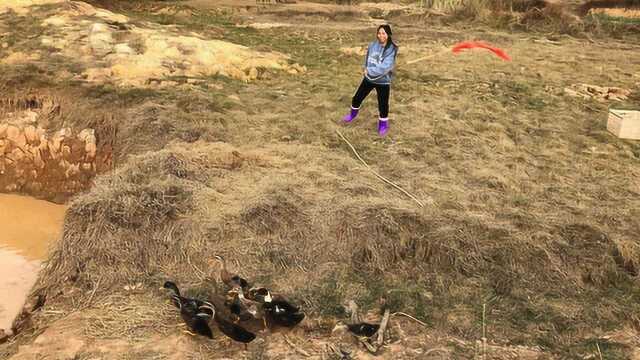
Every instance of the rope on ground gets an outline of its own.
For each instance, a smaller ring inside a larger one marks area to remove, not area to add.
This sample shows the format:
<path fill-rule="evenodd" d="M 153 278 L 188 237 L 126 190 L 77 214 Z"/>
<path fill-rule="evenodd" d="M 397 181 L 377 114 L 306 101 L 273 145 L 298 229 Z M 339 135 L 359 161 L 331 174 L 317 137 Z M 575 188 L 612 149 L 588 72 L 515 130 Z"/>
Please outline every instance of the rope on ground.
<path fill-rule="evenodd" d="M 406 62 L 405 65 L 409 65 L 412 64 L 425 60 L 433 58 L 446 53 L 450 51 L 450 49 L 448 48 L 444 48 L 438 52 L 419 58 L 412 60 Z"/>
<path fill-rule="evenodd" d="M 396 312 L 390 315 L 395 316 L 404 316 L 409 318 L 415 321 L 421 325 L 426 327 L 427 325 L 427 324 L 421 321 L 410 315 L 403 312 Z"/>
<path fill-rule="evenodd" d="M 360 156 L 356 150 L 353 146 L 340 131 L 336 129 L 336 132 L 342 139 L 350 147 L 352 151 L 356 156 L 365 166 L 368 169 L 376 176 L 383 181 L 399 190 L 416 202 L 420 207 L 424 207 L 424 204 L 413 195 L 408 192 L 402 188 L 398 185 L 385 178 L 370 167 Z"/>

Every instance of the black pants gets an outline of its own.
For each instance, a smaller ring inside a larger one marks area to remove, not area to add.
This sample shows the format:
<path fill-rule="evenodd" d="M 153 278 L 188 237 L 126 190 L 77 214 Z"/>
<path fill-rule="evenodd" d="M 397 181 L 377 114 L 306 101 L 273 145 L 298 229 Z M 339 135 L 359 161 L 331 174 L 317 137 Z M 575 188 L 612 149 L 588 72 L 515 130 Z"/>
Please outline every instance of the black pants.
<path fill-rule="evenodd" d="M 378 103 L 379 113 L 379 117 L 384 119 L 388 117 L 389 105 L 390 85 L 381 85 L 375 84 L 371 82 L 364 77 L 356 92 L 352 99 L 352 108 L 359 108 L 364 100 L 371 91 L 372 89 L 376 89 Z"/>

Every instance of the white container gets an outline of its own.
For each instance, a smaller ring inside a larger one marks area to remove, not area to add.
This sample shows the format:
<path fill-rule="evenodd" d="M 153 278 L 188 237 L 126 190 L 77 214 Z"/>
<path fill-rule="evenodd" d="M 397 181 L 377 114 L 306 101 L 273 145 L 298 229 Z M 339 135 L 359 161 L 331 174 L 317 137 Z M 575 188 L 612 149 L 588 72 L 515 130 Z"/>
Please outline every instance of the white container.
<path fill-rule="evenodd" d="M 622 110 L 610 109 L 609 112 L 607 124 L 607 130 L 618 137 L 624 139 L 629 139 L 640 140 L 640 111 L 632 110 Z"/>

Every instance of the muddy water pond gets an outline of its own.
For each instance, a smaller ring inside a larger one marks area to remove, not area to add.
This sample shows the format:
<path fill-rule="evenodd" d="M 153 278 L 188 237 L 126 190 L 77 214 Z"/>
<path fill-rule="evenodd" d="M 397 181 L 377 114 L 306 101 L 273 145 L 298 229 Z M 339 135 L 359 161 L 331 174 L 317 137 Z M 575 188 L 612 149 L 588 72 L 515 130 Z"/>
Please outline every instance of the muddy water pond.
<path fill-rule="evenodd" d="M 0 193 L 0 329 L 10 328 L 13 319 L 19 311 L 27 294 L 35 281 L 42 262 L 46 258 L 49 247 L 52 242 L 58 239 L 61 231 L 66 207 L 48 202 L 28 197 Z"/>

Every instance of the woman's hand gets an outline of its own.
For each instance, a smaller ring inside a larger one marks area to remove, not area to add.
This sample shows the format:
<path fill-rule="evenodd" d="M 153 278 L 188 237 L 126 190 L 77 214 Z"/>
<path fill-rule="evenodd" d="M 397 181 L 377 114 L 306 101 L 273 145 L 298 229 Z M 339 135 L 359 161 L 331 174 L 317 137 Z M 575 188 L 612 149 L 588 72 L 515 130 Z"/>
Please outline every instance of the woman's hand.
<path fill-rule="evenodd" d="M 365 69 L 367 68 L 363 69 L 363 75 L 366 76 L 367 76 L 367 69 Z"/>

